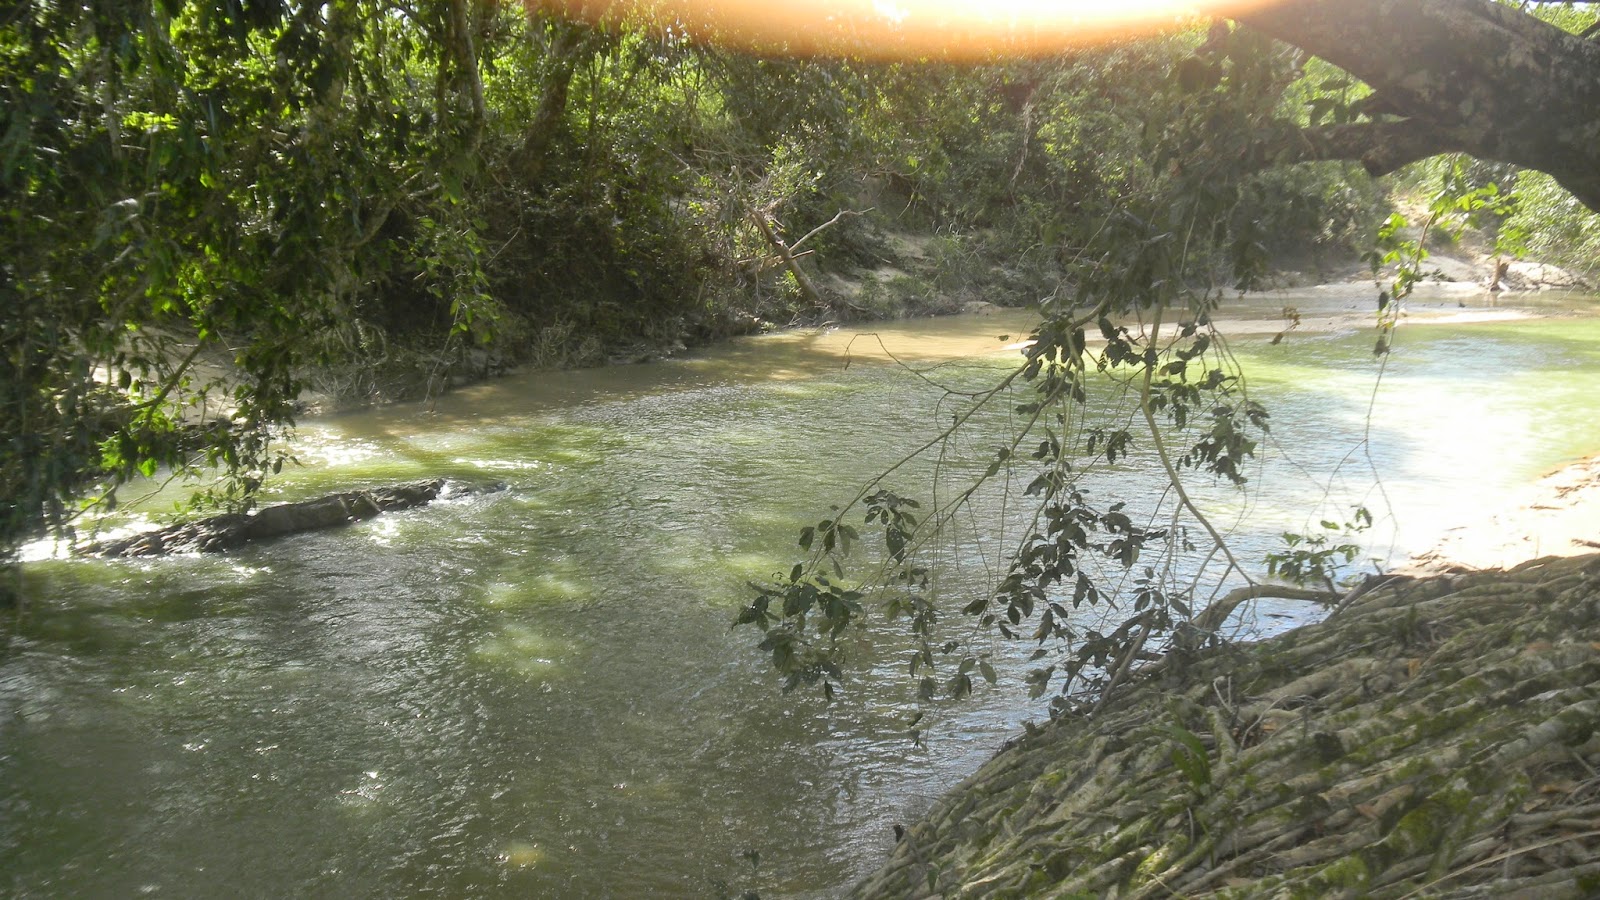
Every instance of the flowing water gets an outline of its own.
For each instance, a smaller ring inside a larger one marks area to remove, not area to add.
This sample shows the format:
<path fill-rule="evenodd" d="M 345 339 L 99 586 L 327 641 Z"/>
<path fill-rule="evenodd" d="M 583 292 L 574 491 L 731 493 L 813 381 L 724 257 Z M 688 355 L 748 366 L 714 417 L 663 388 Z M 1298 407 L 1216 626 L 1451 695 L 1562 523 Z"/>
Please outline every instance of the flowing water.
<path fill-rule="evenodd" d="M 304 464 L 274 486 L 282 499 L 422 476 L 505 482 L 507 489 L 215 556 L 120 562 L 30 561 L 21 577 L 35 605 L 10 626 L 0 666 L 0 893 L 22 897 L 708 896 L 756 888 L 765 897 L 835 895 L 891 847 L 892 830 L 969 772 L 1039 708 L 1015 687 L 1021 666 L 968 701 L 937 706 L 924 746 L 907 740 L 905 720 L 917 708 L 893 634 L 856 637 L 859 661 L 837 701 L 781 692 L 749 633 L 729 629 L 747 586 L 796 562 L 795 533 L 933 434 L 957 407 L 928 381 L 975 389 L 1003 373 L 1028 322 L 1021 316 L 917 322 L 878 329 L 904 366 L 886 363 L 878 339 L 805 332 L 737 342 L 692 359 L 599 371 L 527 374 L 457 392 L 436 402 L 326 419 L 303 425 L 296 446 Z M 1251 494 L 1201 487 L 1208 507 L 1254 561 L 1282 530 L 1303 530 L 1328 510 L 1363 501 L 1380 513 L 1376 555 L 1402 559 L 1467 514 L 1500 504 L 1543 471 L 1600 448 L 1600 319 L 1576 318 L 1403 329 L 1376 399 L 1371 333 L 1296 334 L 1277 346 L 1251 336 L 1232 345 L 1275 418 L 1278 448 L 1253 470 Z M 980 589 L 1012 535 L 984 530 L 1016 519 L 1006 495 L 981 497 L 967 537 L 946 557 L 951 594 Z M 938 470 L 951 482 L 980 469 L 999 441 L 980 435 L 951 444 Z M 1157 489 L 1142 458 L 1098 476 L 1097 489 L 1137 497 Z M 894 486 L 915 494 L 931 463 L 907 467 Z"/>

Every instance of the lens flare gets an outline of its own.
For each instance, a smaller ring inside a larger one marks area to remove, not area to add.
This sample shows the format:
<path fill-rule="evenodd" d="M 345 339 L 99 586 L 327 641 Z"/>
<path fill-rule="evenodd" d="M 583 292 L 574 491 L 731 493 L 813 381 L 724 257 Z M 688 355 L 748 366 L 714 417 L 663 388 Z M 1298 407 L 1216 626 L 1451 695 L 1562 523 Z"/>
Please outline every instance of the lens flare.
<path fill-rule="evenodd" d="M 1207 16 L 1232 16 L 1275 0 L 992 0 L 980 3 L 967 0 L 528 0 L 530 7 L 593 23 L 649 22 L 690 39 L 734 46 L 761 53 L 789 55 L 844 55 L 880 59 L 980 60 L 1008 56 L 1033 56 L 1171 29 Z"/>

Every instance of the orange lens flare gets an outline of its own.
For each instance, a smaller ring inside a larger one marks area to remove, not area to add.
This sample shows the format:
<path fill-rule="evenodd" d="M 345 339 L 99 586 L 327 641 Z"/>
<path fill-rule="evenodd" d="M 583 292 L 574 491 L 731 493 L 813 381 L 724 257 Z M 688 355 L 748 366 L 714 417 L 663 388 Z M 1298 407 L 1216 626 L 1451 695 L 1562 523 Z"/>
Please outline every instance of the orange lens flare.
<path fill-rule="evenodd" d="M 1035 56 L 1180 27 L 1202 17 L 1235 15 L 1274 0 L 993 0 L 973 3 L 960 0 L 528 0 L 529 7 L 591 22 L 646 22 L 681 32 L 687 37 L 774 55 L 844 55 L 880 59 L 928 59 L 972 61 L 1011 56 Z"/>

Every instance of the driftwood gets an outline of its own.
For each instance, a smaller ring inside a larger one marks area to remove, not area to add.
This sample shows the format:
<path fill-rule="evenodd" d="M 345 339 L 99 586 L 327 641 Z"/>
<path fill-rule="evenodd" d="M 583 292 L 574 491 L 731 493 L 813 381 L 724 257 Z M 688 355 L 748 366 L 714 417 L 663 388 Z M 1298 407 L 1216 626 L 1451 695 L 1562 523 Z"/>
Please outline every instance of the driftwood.
<path fill-rule="evenodd" d="M 310 500 L 265 507 L 252 514 L 225 514 L 182 523 L 121 539 L 88 545 L 77 550 L 77 555 L 108 558 L 152 556 L 191 552 L 210 553 L 226 551 L 252 541 L 329 528 L 369 518 L 383 512 L 402 510 L 427 504 L 437 498 L 446 487 L 444 478 L 398 485 L 337 493 Z"/>
<path fill-rule="evenodd" d="M 824 308 L 826 304 L 799 263 L 793 249 L 785 243 L 775 230 L 769 213 L 765 211 L 752 212 L 752 220 L 794 278 L 801 293 L 813 306 Z"/>
<path fill-rule="evenodd" d="M 1220 647 L 1186 664 L 1151 667 L 1094 717 L 1066 716 L 1023 737 L 938 803 L 922 822 L 905 830 L 884 868 L 856 888 L 855 897 L 1509 897 L 1572 898 L 1600 896 L 1600 556 L 1535 561 L 1509 571 L 1444 576 L 1379 584 L 1332 619 L 1254 645 Z"/>

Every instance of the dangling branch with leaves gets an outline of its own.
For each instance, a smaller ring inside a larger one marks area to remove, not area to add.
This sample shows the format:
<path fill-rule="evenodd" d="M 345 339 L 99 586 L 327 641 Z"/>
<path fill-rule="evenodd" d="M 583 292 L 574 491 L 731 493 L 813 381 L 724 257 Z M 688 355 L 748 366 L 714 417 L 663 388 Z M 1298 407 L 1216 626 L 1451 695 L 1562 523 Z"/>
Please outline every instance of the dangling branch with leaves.
<path fill-rule="evenodd" d="M 1110 300 L 1050 318 L 1035 332 L 1021 363 L 990 391 L 958 398 L 968 403 L 947 427 L 820 522 L 803 528 L 798 542 L 809 558 L 769 585 L 757 586 L 754 599 L 737 620 L 763 631 L 761 644 L 789 687 L 820 682 L 829 697 L 846 670 L 848 644 L 839 638 L 865 620 L 867 603 L 876 597 L 889 621 L 904 617 L 914 644 L 908 668 L 923 699 L 970 694 L 975 676 L 997 681 L 995 654 L 974 649 L 973 638 L 986 633 L 1035 644 L 1028 682 L 1034 698 L 1056 686 L 1055 709 L 1073 707 L 1088 687 L 1109 688 L 1161 636 L 1196 618 L 1191 591 L 1176 582 L 1202 574 L 1175 561 L 1194 550 L 1180 522 L 1195 520 L 1229 563 L 1216 579 L 1250 575 L 1181 483 L 1189 469 L 1243 488 L 1244 468 L 1268 427 L 1267 411 L 1243 396 L 1240 377 L 1223 358 L 1204 294 L 1174 291 L 1184 297 L 1187 322 L 1163 345 L 1159 311 L 1148 330 L 1117 323 L 1109 316 Z M 1014 482 L 1034 509 L 997 585 L 963 605 L 973 632 L 961 639 L 940 623 L 937 545 L 958 540 L 956 517 L 989 484 L 1008 495 Z M 976 425 L 979 410 L 1008 401 L 1019 418 L 980 476 L 923 516 L 921 503 L 882 486 L 892 473 Z M 1163 514 L 1161 501 L 1137 514 L 1128 501 L 1093 503 L 1086 480 L 1115 466 L 1146 443 L 1154 450 L 1178 507 Z M 1249 597 L 1276 596 L 1333 603 L 1336 593 L 1249 584 Z M 870 574 L 847 576 L 852 551 L 870 546 L 861 533 L 868 526 L 881 532 L 881 550 L 866 559 Z M 1088 608 L 1120 609 L 1129 604 L 1129 617 L 1110 628 L 1095 625 Z M 1133 410 L 1120 427 L 1094 411 L 1120 396 Z M 1137 246 L 1146 254 L 1167 252 L 1165 235 L 1154 235 Z M 1175 437 L 1186 441 L 1182 454 L 1170 454 L 1166 445 Z M 1164 516 L 1172 521 L 1163 528 L 1139 523 Z M 861 529 L 845 519 L 862 509 Z M 948 664 L 950 675 L 941 683 L 934 674 Z M 1143 423 L 1145 435 L 1135 434 L 1134 419 Z M 1203 621 L 1213 631 L 1221 622 Z"/>
<path fill-rule="evenodd" d="M 1053 711 L 1103 703 L 1106 691 L 1180 629 L 1212 641 L 1238 603 L 1269 596 L 1334 604 L 1340 595 L 1324 589 L 1259 583 L 1185 484 L 1197 476 L 1244 490 L 1247 470 L 1271 424 L 1267 411 L 1252 399 L 1211 318 L 1220 296 L 1204 263 L 1220 250 L 1243 285 L 1261 270 L 1258 223 L 1238 212 L 1256 168 L 1239 149 L 1253 122 L 1271 120 L 1277 111 L 1264 102 L 1297 76 L 1297 61 L 1252 32 L 1224 29 L 1204 49 L 1221 85 L 1174 78 L 1166 117 L 1154 112 L 1141 168 L 1074 257 L 1072 291 L 1048 306 L 1019 363 L 992 391 L 959 398 L 968 405 L 911 456 L 950 449 L 957 433 L 981 427 L 977 411 L 1010 402 L 1011 425 L 983 471 L 948 499 L 927 507 L 883 484 L 899 464 L 799 536 L 808 558 L 757 592 L 737 621 L 762 630 L 761 645 L 789 687 L 820 683 L 830 697 L 848 664 L 847 630 L 864 625 L 868 605 L 877 600 L 890 622 L 903 617 L 912 646 L 907 669 L 924 699 L 970 693 L 976 675 L 993 682 L 1002 657 L 1024 655 L 979 647 L 984 635 L 1033 646 L 1026 680 L 1035 699 L 1053 691 Z M 942 621 L 940 547 L 963 542 L 955 516 L 985 490 L 1011 499 L 1014 487 L 1029 507 L 995 583 L 960 604 L 967 632 Z M 1099 500 L 1096 480 L 1139 453 L 1160 473 L 1161 489 L 1138 496 Z M 1195 599 L 1203 583 L 1213 594 L 1209 612 Z M 867 526 L 879 530 L 882 544 L 862 536 Z M 1162 330 L 1168 316 L 1180 319 L 1176 330 Z"/>

